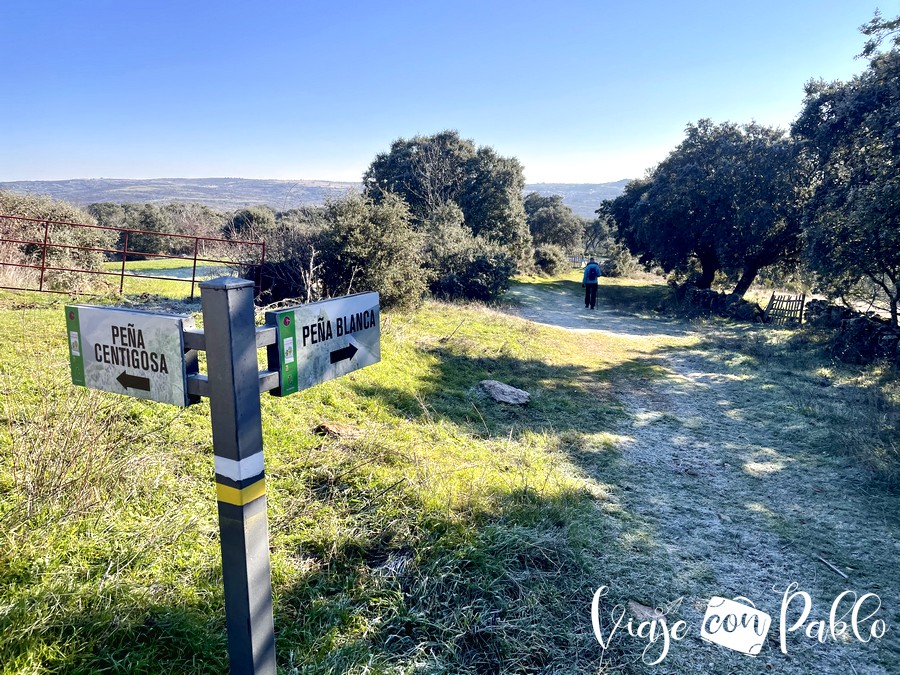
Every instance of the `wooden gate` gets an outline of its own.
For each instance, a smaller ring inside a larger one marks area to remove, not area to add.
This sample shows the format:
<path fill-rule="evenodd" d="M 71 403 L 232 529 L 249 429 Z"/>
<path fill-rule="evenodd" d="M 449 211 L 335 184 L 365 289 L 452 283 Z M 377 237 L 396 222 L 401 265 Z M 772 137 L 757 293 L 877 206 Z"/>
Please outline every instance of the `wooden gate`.
<path fill-rule="evenodd" d="M 799 296 L 781 295 L 773 292 L 767 307 L 764 313 L 763 322 L 779 325 L 784 325 L 793 322 L 797 322 L 797 324 L 802 324 L 805 301 L 805 293 Z"/>

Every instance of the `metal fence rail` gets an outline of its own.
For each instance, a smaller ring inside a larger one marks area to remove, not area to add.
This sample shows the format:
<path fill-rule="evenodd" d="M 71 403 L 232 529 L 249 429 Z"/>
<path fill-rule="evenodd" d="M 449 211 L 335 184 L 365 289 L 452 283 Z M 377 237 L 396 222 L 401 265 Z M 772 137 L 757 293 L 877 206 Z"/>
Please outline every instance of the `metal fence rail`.
<path fill-rule="evenodd" d="M 125 279 L 130 277 L 190 283 L 190 298 L 194 297 L 195 287 L 202 279 L 197 278 L 198 263 L 230 266 L 252 274 L 257 294 L 261 291 L 261 270 L 265 261 L 266 245 L 264 241 L 249 241 L 166 233 L 6 215 L 0 214 L 0 268 L 31 270 L 37 274 L 36 288 L 23 285 L 0 285 L 2 289 L 35 291 L 82 295 L 93 294 L 53 288 L 48 284 L 47 272 L 65 272 L 104 277 L 119 277 L 119 293 L 124 292 Z M 58 250 L 87 252 L 103 254 L 109 262 L 121 260 L 121 267 L 115 271 L 55 264 L 53 252 Z M 191 277 L 170 276 L 138 273 L 127 270 L 127 263 L 145 259 L 182 260 L 191 267 Z M 111 248 L 67 243 L 82 230 L 100 230 L 117 233 L 121 248 Z M 178 248 L 192 251 L 191 255 L 172 253 L 137 251 L 129 248 L 129 241 L 137 235 L 151 236 L 162 242 L 171 242 L 161 248 Z M 35 232 L 43 235 L 40 240 L 14 236 L 29 227 Z M 249 249 L 254 254 L 227 257 L 229 253 Z M 60 234 L 63 241 L 53 241 L 53 234 Z"/>

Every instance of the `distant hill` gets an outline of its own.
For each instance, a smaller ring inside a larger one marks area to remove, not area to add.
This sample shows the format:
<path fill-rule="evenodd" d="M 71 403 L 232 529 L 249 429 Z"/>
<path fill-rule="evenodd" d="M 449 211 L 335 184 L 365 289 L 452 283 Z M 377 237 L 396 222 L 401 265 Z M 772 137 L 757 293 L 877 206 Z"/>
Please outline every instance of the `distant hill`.
<path fill-rule="evenodd" d="M 102 202 L 200 203 L 224 211 L 257 205 L 267 205 L 280 211 L 301 206 L 323 204 L 328 198 L 337 198 L 354 189 L 361 190 L 361 183 L 320 180 L 301 180 L 293 181 L 229 178 L 182 179 L 180 178 L 139 180 L 125 179 L 78 179 L 55 181 L 28 181 L 0 182 L 0 190 L 45 195 L 80 205 Z M 591 219 L 603 199 L 613 198 L 622 193 L 627 179 L 611 183 L 593 184 L 569 184 L 543 183 L 526 185 L 526 193 L 537 192 L 544 196 L 558 193 L 575 214 Z"/>
<path fill-rule="evenodd" d="M 564 203 L 571 208 L 576 215 L 591 219 L 595 218 L 595 212 L 603 200 L 616 198 L 623 193 L 625 186 L 631 179 L 624 179 L 615 182 L 595 184 L 542 183 L 526 185 L 526 194 L 530 192 L 537 192 L 543 196 L 547 196 L 555 194 L 562 196 Z"/>
<path fill-rule="evenodd" d="M 102 202 L 200 203 L 224 211 L 263 204 L 279 210 L 283 210 L 309 204 L 320 204 L 332 197 L 340 197 L 352 189 L 360 187 L 360 183 L 309 180 L 293 181 L 219 178 L 187 179 L 174 178 L 141 180 L 123 179 L 78 179 L 55 181 L 21 181 L 0 183 L 0 188 L 22 193 L 31 193 L 45 195 L 80 205 Z"/>

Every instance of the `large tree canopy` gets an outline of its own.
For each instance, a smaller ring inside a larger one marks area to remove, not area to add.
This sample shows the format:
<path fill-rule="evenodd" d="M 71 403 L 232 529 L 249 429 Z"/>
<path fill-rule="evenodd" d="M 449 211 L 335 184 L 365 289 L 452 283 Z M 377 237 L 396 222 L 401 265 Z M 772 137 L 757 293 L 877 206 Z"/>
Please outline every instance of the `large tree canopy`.
<path fill-rule="evenodd" d="M 797 259 L 801 245 L 800 221 L 794 186 L 796 181 L 793 147 L 783 132 L 753 124 L 742 126 L 731 123 L 715 124 L 705 119 L 687 127 L 685 140 L 644 179 L 630 183 L 621 197 L 604 204 L 600 212 L 613 218 L 623 241 L 645 262 L 655 262 L 665 270 L 686 272 L 698 264 L 701 272 L 695 283 L 702 288 L 708 288 L 719 270 L 737 279 L 733 293 L 743 296 L 762 267 Z"/>
<path fill-rule="evenodd" d="M 558 246 L 565 250 L 574 251 L 581 245 L 583 232 L 585 228 L 584 221 L 574 214 L 571 208 L 564 204 L 561 195 L 542 196 L 536 192 L 532 192 L 524 198 L 524 207 L 527 221 L 532 238 L 536 245 L 549 244 Z"/>
<path fill-rule="evenodd" d="M 399 138 L 392 143 L 389 152 L 378 154 L 366 171 L 363 177 L 364 192 L 371 198 L 379 200 L 385 195 L 391 193 L 401 196 L 409 206 L 412 218 L 422 224 L 441 207 L 451 202 L 458 202 L 461 193 L 469 186 L 477 149 L 471 140 L 461 139 L 456 131 L 444 131 L 430 136 L 416 136 L 411 139 Z"/>
<path fill-rule="evenodd" d="M 871 57 L 867 70 L 848 82 L 811 82 L 807 85 L 804 107 L 793 128 L 806 154 L 816 166 L 808 209 L 808 255 L 810 266 L 818 272 L 826 287 L 836 294 L 850 293 L 862 285 L 877 289 L 887 301 L 893 322 L 897 326 L 900 300 L 900 47 L 900 18 L 885 22 L 878 15 L 862 29 L 870 38 L 863 53 Z M 876 49 L 885 38 L 890 38 L 894 47 L 889 51 L 880 53 Z"/>
<path fill-rule="evenodd" d="M 437 134 L 393 141 L 389 152 L 378 154 L 363 176 L 364 192 L 377 202 L 389 194 L 398 194 L 408 204 L 414 226 L 422 228 L 438 210 L 452 203 L 462 210 L 465 226 L 475 235 L 499 244 L 523 262 L 528 258 L 531 240 L 526 222 L 522 196 L 525 181 L 521 164 L 514 158 L 501 157 L 490 147 L 476 147 L 472 140 L 461 139 L 457 131 L 445 131 Z"/>
<path fill-rule="evenodd" d="M 752 124 L 742 128 L 742 137 L 738 138 L 728 162 L 726 185 L 730 186 L 733 213 L 730 219 L 721 223 L 716 234 L 716 243 L 725 271 L 740 276 L 732 293 L 740 296 L 744 295 L 761 269 L 775 265 L 795 265 L 799 263 L 802 249 L 802 223 L 800 203 L 797 188 L 800 183 L 799 169 L 795 159 L 796 147 L 783 131 Z"/>

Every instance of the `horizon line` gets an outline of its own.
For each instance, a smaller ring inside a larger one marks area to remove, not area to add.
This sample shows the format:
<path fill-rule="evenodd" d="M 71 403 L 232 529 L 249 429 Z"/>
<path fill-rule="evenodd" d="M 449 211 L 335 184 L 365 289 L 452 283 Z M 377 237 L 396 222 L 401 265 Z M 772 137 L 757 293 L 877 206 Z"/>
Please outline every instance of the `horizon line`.
<path fill-rule="evenodd" d="M 0 180 L 0 184 L 13 183 L 30 183 L 80 181 L 192 181 L 219 180 L 238 180 L 285 183 L 320 182 L 354 185 L 362 184 L 362 180 L 355 181 L 339 180 L 324 178 L 301 178 L 291 179 L 269 178 L 247 178 L 236 176 L 216 176 L 184 177 L 170 176 L 134 178 L 116 178 L 100 176 L 102 177 L 55 178 Z M 614 181 L 590 182 L 566 181 L 557 180 L 553 181 L 544 180 L 540 181 L 526 182 L 526 185 L 606 185 L 620 183 L 635 180 L 631 178 L 622 178 Z"/>

